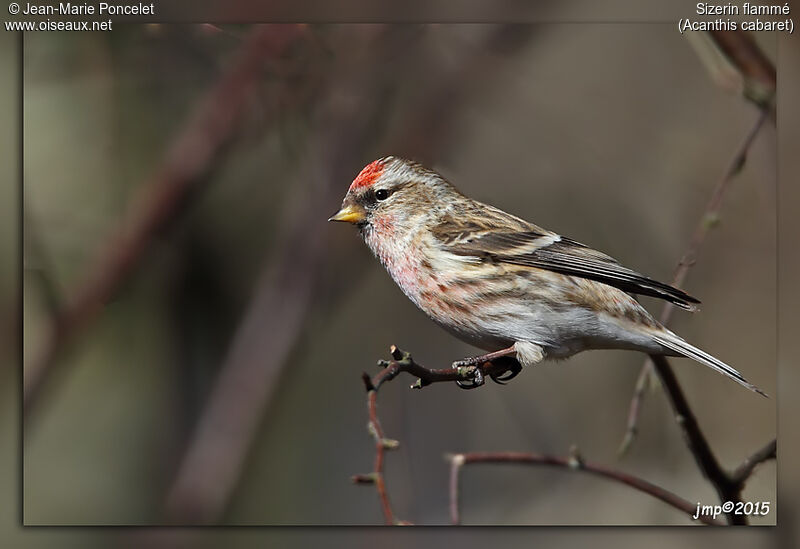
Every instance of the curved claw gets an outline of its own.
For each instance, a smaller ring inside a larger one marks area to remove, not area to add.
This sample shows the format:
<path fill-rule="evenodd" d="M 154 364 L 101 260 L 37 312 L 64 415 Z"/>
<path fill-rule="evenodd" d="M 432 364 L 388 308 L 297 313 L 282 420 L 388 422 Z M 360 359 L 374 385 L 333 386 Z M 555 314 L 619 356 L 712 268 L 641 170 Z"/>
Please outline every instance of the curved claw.
<path fill-rule="evenodd" d="M 484 376 L 480 369 L 475 368 L 472 379 L 465 380 L 456 380 L 456 384 L 461 388 L 467 390 L 473 389 L 482 386 L 485 382 Z"/>
<path fill-rule="evenodd" d="M 506 385 L 512 379 L 519 374 L 513 372 L 506 375 L 490 375 L 490 378 L 496 383 L 502 385 Z"/>
<path fill-rule="evenodd" d="M 506 370 L 501 373 L 495 374 L 489 374 L 492 380 L 497 383 L 503 385 L 518 375 L 522 371 L 522 367 L 518 360 L 512 357 L 502 357 L 493 361 L 494 364 L 499 365 L 506 366 Z"/>

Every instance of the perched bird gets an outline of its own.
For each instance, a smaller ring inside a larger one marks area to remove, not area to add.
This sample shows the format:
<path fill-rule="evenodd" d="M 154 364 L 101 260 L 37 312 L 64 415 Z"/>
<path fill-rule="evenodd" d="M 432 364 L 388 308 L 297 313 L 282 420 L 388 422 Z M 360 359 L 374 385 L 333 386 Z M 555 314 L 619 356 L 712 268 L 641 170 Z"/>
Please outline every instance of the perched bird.
<path fill-rule="evenodd" d="M 340 211 L 328 220 L 355 223 L 366 243 L 404 293 L 438 324 L 462 340 L 490 352 L 460 361 L 458 365 L 477 364 L 503 358 L 527 367 L 548 358 L 564 358 L 589 349 L 629 349 L 651 354 L 688 357 L 717 371 L 749 389 L 764 394 L 732 367 L 690 344 L 656 321 L 631 294 L 639 294 L 663 299 L 690 311 L 699 301 L 683 291 L 628 269 L 607 255 L 491 206 L 465 196 L 439 174 L 407 159 L 389 156 L 372 162 L 361 171 L 349 187 Z"/>

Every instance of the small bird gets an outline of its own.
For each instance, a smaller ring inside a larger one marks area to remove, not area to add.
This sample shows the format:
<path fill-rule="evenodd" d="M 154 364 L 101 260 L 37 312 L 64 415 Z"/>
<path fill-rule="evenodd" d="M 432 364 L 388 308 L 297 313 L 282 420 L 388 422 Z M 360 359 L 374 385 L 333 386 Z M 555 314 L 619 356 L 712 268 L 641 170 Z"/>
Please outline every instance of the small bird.
<path fill-rule="evenodd" d="M 522 368 L 550 359 L 561 359 L 589 349 L 629 349 L 657 355 L 688 357 L 723 374 L 751 390 L 765 395 L 732 367 L 682 339 L 655 320 L 632 295 L 636 294 L 660 298 L 691 312 L 699 301 L 681 290 L 652 279 L 627 268 L 608 255 L 498 209 L 465 196 L 439 174 L 407 159 L 389 156 L 368 164 L 350 185 L 341 208 L 330 220 L 356 224 L 365 242 L 403 292 L 434 321 L 460 339 L 489 352 L 459 361 L 453 365 L 473 365 L 500 360 L 510 361 L 511 378 Z"/>

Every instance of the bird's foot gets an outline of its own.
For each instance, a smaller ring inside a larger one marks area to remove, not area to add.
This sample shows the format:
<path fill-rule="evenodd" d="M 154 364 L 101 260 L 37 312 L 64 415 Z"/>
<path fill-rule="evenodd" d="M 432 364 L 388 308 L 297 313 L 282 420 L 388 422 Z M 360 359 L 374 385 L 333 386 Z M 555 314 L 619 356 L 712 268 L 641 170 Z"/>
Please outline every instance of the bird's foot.
<path fill-rule="evenodd" d="M 485 381 L 484 375 L 480 368 L 472 365 L 464 366 L 456 366 L 454 362 L 454 367 L 458 368 L 459 372 L 465 379 L 460 380 L 456 380 L 456 384 L 461 388 L 467 390 L 476 388 L 484 385 Z"/>
<path fill-rule="evenodd" d="M 478 356 L 465 358 L 454 362 L 451 367 L 458 369 L 464 379 L 455 381 L 460 388 L 467 389 L 473 389 L 479 387 L 485 383 L 484 370 L 487 366 L 491 368 L 498 365 L 505 366 L 505 369 L 488 374 L 492 380 L 498 383 L 503 384 L 517 375 L 521 370 L 521 364 L 511 355 L 517 353 L 513 346 L 508 348 Z"/>

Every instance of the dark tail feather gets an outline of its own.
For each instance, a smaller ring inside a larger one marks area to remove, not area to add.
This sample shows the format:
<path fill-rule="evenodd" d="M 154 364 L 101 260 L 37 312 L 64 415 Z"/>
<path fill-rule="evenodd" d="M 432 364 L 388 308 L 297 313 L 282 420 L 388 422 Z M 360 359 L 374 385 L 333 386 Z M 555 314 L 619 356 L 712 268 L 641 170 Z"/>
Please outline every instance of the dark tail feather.
<path fill-rule="evenodd" d="M 693 346 L 674 334 L 669 333 L 669 335 L 661 334 L 657 334 L 652 336 L 655 341 L 664 347 L 684 357 L 690 358 L 715 370 L 732 379 L 741 385 L 763 396 L 767 397 L 769 396 L 754 385 L 750 383 L 736 370 L 725 363 L 705 352 Z"/>

